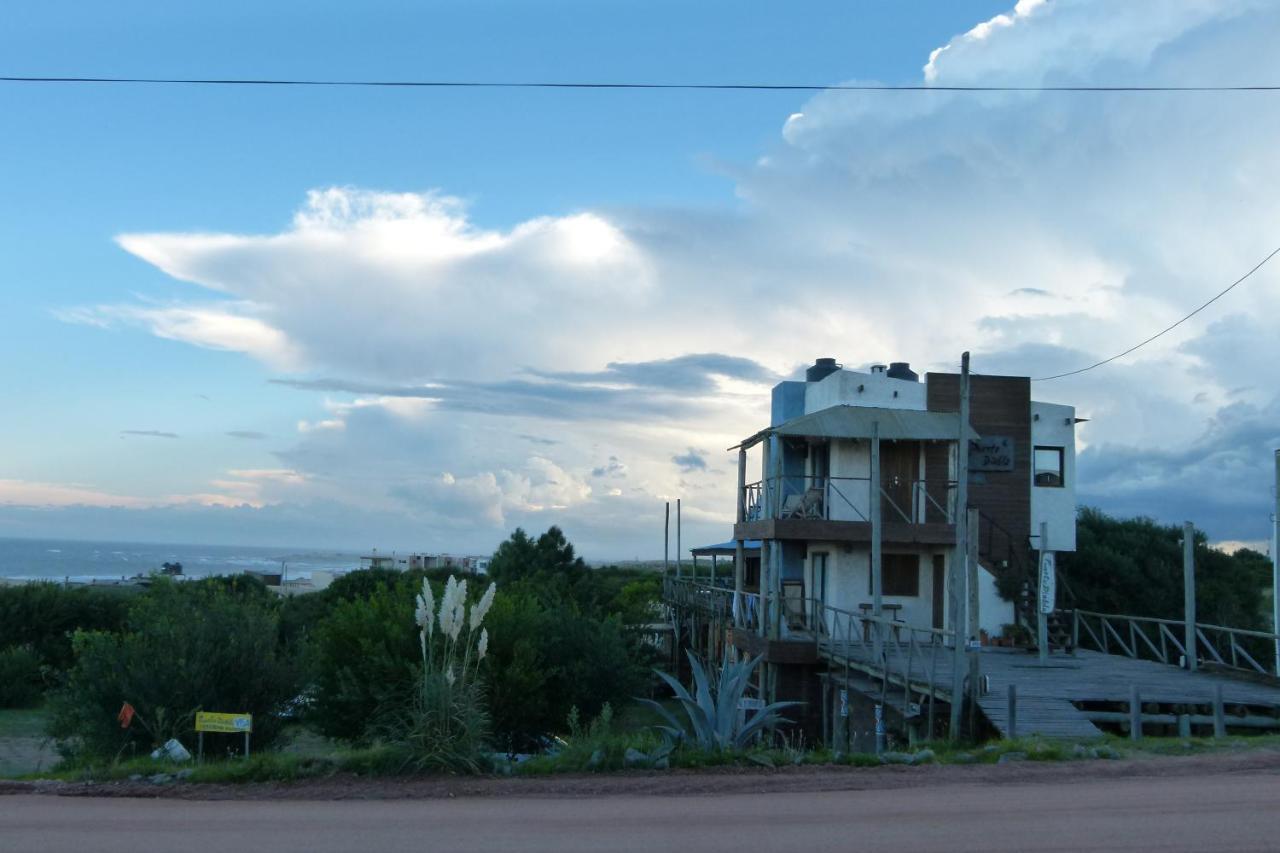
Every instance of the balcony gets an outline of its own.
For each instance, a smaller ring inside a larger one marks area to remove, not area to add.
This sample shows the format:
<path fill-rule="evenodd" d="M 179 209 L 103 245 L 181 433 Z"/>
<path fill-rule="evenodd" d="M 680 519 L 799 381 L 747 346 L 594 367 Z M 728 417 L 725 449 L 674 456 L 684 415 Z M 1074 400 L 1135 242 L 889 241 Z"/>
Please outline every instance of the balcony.
<path fill-rule="evenodd" d="M 947 480 L 909 480 L 893 477 L 883 478 L 879 487 L 874 489 L 870 478 L 786 476 L 766 479 L 745 485 L 739 494 L 744 521 L 735 526 L 735 538 L 821 540 L 861 543 L 870 543 L 872 498 L 880 501 L 882 542 L 898 544 L 953 544 L 955 539 L 956 482 Z"/>

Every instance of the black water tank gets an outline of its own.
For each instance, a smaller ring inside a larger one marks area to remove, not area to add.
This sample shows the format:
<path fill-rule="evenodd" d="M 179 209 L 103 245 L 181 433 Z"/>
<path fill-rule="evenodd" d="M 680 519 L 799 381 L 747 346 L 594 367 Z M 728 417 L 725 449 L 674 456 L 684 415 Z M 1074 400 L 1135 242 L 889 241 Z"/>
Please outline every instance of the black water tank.
<path fill-rule="evenodd" d="M 806 370 L 806 382 L 816 382 L 839 370 L 840 366 L 834 358 L 818 358 L 815 363 Z"/>
<path fill-rule="evenodd" d="M 908 362 L 894 362 L 889 365 L 887 376 L 891 378 L 913 381 L 918 381 L 918 374 L 911 370 Z"/>

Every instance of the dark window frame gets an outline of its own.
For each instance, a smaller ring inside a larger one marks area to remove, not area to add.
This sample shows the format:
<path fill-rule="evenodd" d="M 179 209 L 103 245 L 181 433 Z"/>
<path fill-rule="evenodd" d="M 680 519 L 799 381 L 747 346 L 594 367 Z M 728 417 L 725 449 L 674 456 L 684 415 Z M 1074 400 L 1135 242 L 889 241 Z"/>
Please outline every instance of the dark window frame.
<path fill-rule="evenodd" d="M 907 598 L 920 597 L 920 558 L 918 554 L 882 553 L 882 595 Z M 868 595 L 874 594 L 873 579 L 869 571 L 868 576 Z"/>
<path fill-rule="evenodd" d="M 1033 485 L 1038 487 L 1053 488 L 1065 488 L 1065 446 L 1035 445 L 1032 451 L 1032 465 Z M 1043 451 L 1057 453 L 1057 470 L 1056 475 L 1048 471 L 1041 471 L 1036 458 Z M 1041 477 L 1043 472 L 1048 475 L 1043 482 Z"/>

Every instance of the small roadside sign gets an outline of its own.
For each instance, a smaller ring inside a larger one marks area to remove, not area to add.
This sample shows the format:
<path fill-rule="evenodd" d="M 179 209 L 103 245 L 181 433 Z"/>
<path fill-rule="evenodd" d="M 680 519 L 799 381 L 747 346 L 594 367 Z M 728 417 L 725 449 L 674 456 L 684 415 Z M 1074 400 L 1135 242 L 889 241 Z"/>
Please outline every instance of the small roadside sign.
<path fill-rule="evenodd" d="M 231 733 L 235 734 L 248 733 L 252 731 L 252 715 L 247 713 L 230 713 L 196 712 L 195 728 L 197 732 Z"/>
<path fill-rule="evenodd" d="M 252 731 L 252 714 L 240 713 L 197 712 L 195 720 L 195 727 L 198 737 L 198 752 L 199 760 L 203 760 L 205 733 L 220 733 L 243 734 L 244 740 L 244 757 L 248 758 L 250 750 L 250 735 Z"/>

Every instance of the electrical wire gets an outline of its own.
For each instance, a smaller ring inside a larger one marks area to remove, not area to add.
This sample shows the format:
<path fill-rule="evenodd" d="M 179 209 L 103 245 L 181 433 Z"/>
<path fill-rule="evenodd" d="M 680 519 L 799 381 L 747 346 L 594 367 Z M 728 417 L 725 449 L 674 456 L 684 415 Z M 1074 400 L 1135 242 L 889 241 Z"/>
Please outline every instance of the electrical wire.
<path fill-rule="evenodd" d="M 1031 378 L 1033 382 L 1047 381 L 1077 375 L 1112 362 L 1130 354 L 1176 328 L 1202 311 L 1249 278 L 1280 252 L 1280 247 L 1277 247 L 1247 272 L 1224 289 L 1183 317 L 1164 329 L 1118 354 L 1082 368 L 1045 377 Z"/>
<path fill-rule="evenodd" d="M 1130 93 L 1149 92 L 1280 92 L 1280 84 L 1167 86 L 1142 85 L 1091 86 L 1087 85 L 1039 86 L 969 85 L 811 84 L 603 82 L 501 81 L 449 80 L 363 80 L 345 79 L 106 77 L 96 76 L 11 76 L 0 76 L 1 83 L 232 86 L 436 88 L 634 90 L 773 91 L 928 92 Z"/>

